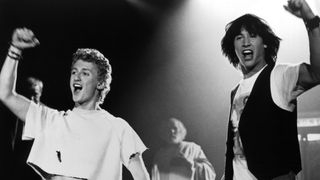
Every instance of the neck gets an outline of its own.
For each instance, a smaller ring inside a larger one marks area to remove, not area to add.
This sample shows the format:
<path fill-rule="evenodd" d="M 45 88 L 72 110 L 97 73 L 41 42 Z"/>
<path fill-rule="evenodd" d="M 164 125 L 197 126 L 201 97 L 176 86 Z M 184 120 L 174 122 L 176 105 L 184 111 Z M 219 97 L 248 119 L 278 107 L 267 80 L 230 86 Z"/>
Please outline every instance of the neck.
<path fill-rule="evenodd" d="M 250 69 L 245 69 L 245 68 L 241 66 L 241 68 L 244 79 L 250 78 L 251 77 L 262 69 L 268 64 L 265 63 L 260 63 L 258 64 L 252 68 Z"/>
<path fill-rule="evenodd" d="M 84 104 L 79 103 L 75 103 L 75 106 L 73 107 L 85 110 L 99 110 L 100 108 L 99 103 L 97 102 L 95 103 L 82 103 Z"/>
<path fill-rule="evenodd" d="M 33 96 L 32 95 L 31 99 L 34 103 L 39 104 L 40 103 L 40 99 Z"/>
<path fill-rule="evenodd" d="M 167 146 L 174 147 L 179 147 L 181 145 L 182 141 L 175 143 L 167 143 Z"/>

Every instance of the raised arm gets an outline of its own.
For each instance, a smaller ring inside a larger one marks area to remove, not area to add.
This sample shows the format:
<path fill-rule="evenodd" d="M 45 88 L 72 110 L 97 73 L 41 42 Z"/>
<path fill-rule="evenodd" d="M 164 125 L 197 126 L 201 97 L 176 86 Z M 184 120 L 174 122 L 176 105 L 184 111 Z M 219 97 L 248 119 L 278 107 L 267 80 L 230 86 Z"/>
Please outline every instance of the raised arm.
<path fill-rule="evenodd" d="M 307 29 L 308 33 L 310 53 L 310 65 L 306 64 L 302 65 L 299 72 L 298 85 L 308 89 L 316 85 L 320 84 L 320 32 L 319 21 L 320 21 L 319 17 L 314 14 L 309 6 L 305 0 L 289 0 L 288 5 L 284 7 L 287 11 L 299 18 L 303 19 Z"/>
<path fill-rule="evenodd" d="M 22 56 L 22 52 L 24 49 L 33 47 L 39 44 L 39 41 L 35 37 L 31 30 L 24 28 L 20 28 L 22 29 L 17 29 L 13 32 L 11 44 L 9 48 L 7 56 L 1 70 L 0 75 L 0 100 L 19 118 L 24 121 L 26 116 L 27 111 L 30 103 L 30 100 L 16 93 L 16 85 L 17 73 L 18 63 Z"/>

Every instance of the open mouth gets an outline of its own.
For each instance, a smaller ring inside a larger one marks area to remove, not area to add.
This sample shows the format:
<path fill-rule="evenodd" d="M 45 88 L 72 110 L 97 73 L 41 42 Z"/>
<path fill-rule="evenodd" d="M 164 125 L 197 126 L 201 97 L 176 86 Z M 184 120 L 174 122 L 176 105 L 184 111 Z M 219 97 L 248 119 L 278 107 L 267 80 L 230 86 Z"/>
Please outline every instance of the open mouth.
<path fill-rule="evenodd" d="M 244 59 L 252 59 L 253 55 L 253 51 L 248 49 L 247 50 L 243 50 L 242 52 Z"/>
<path fill-rule="evenodd" d="M 82 85 L 80 84 L 75 83 L 74 85 L 73 83 L 74 91 L 75 93 L 79 93 L 82 89 Z"/>

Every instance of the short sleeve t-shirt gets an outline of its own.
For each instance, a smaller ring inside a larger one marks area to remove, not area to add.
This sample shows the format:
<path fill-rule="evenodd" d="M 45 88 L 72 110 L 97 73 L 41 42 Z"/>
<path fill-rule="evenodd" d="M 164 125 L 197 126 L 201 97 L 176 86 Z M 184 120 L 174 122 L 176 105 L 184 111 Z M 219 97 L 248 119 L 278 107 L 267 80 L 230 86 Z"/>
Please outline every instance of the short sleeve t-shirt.
<path fill-rule="evenodd" d="M 114 180 L 120 180 L 122 173 L 122 164 L 128 166 L 131 155 L 138 153 L 142 154 L 147 149 L 136 133 L 127 122 L 120 118 L 115 117 L 104 110 L 84 110 L 75 108 L 67 111 L 60 111 L 41 105 L 31 103 L 27 114 L 25 127 L 23 137 L 25 139 L 30 138 L 35 139 L 27 161 L 39 174 L 43 176 L 43 172 L 50 175 L 58 175 L 95 180 L 103 180 L 107 179 Z"/>

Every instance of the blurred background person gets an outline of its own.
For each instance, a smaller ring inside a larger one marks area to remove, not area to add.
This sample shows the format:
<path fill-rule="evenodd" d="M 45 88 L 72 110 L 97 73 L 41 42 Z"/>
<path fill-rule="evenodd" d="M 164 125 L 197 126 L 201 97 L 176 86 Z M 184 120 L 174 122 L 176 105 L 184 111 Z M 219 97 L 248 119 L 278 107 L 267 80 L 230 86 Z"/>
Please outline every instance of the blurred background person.
<path fill-rule="evenodd" d="M 18 118 L 16 118 L 15 125 L 15 127 L 13 131 L 12 146 L 13 154 L 13 166 L 15 170 L 20 173 L 14 173 L 13 175 L 15 180 L 22 179 L 42 180 L 40 179 L 42 178 L 38 175 L 36 173 L 26 162 L 33 143 L 33 139 L 27 139 L 29 140 L 22 139 L 22 134 L 24 126 L 24 122 L 22 121 Z M 37 104 L 41 103 L 41 99 L 43 87 L 43 83 L 40 79 L 33 77 L 28 77 L 23 85 L 23 90 L 22 90 L 26 97 L 27 97 L 31 100 Z"/>
<path fill-rule="evenodd" d="M 183 123 L 179 120 L 175 118 L 170 118 L 161 124 L 159 133 L 160 137 L 166 144 L 157 151 L 155 155 L 151 172 L 151 179 L 154 180 L 214 180 L 216 175 L 215 171 L 211 163 L 209 162 L 200 146 L 193 142 L 184 141 L 187 131 Z"/>

